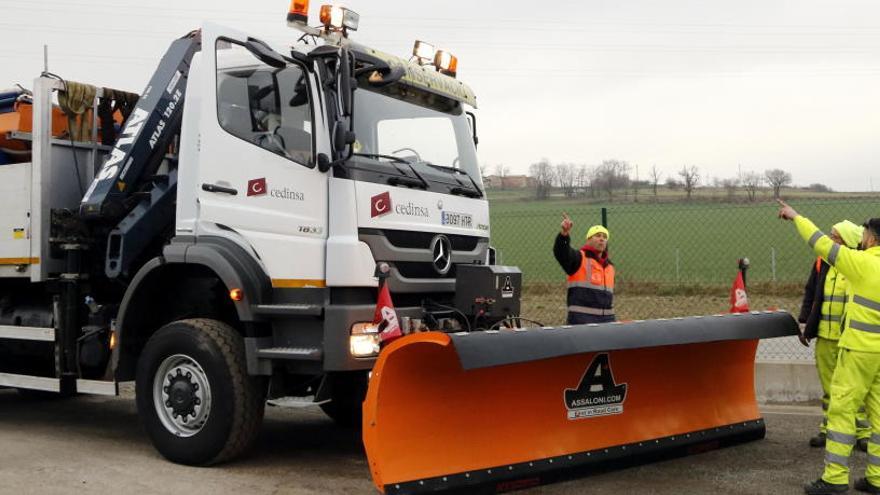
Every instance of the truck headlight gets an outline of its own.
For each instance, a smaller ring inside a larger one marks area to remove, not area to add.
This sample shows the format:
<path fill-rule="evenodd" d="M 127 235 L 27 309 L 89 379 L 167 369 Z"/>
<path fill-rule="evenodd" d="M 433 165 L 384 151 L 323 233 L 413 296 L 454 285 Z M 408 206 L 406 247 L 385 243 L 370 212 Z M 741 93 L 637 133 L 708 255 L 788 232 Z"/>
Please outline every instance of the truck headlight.
<path fill-rule="evenodd" d="M 350 342 L 350 352 L 353 357 L 360 358 L 364 358 L 377 356 L 380 350 L 380 339 L 378 333 L 378 324 L 364 322 L 354 324 L 351 329 Z"/>

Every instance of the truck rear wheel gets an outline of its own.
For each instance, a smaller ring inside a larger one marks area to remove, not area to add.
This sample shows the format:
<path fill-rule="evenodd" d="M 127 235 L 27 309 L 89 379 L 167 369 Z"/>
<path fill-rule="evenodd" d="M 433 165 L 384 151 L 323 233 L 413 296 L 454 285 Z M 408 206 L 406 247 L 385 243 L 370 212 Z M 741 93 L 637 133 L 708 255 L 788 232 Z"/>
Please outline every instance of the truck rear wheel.
<path fill-rule="evenodd" d="M 186 319 L 165 325 L 149 339 L 139 359 L 136 377 L 136 400 L 139 415 L 153 444 L 162 455 L 173 462 L 191 465 L 210 465 L 231 459 L 241 454 L 251 445 L 259 430 L 265 406 L 265 387 L 260 379 L 248 375 L 243 339 L 231 326 L 219 321 L 207 319 Z"/>

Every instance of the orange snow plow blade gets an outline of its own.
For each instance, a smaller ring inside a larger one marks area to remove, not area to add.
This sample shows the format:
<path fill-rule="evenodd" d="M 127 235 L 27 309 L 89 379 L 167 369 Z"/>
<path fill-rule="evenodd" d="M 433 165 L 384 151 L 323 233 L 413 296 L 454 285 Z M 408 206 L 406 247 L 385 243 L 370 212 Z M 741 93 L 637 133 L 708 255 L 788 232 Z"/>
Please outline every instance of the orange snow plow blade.
<path fill-rule="evenodd" d="M 406 336 L 382 351 L 374 369 L 364 407 L 363 438 L 375 486 L 385 494 L 478 489 L 493 492 L 529 487 L 572 476 L 591 469 L 698 452 L 740 442 L 764 438 L 765 429 L 754 394 L 754 360 L 758 339 L 796 334 L 798 324 L 785 312 L 759 313 L 625 323 L 454 334 L 431 332 Z"/>

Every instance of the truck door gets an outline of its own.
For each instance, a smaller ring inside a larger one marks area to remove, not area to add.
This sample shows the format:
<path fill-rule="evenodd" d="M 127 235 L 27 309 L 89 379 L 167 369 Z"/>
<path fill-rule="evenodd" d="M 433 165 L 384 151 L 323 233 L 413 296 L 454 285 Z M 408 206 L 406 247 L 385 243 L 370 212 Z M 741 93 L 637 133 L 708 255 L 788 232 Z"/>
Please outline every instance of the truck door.
<path fill-rule="evenodd" d="M 328 186 L 326 174 L 318 171 L 315 158 L 320 148 L 327 146 L 326 140 L 319 138 L 324 119 L 318 97 L 317 79 L 306 65 L 291 62 L 278 68 L 262 62 L 247 45 L 248 35 L 207 24 L 203 30 L 203 75 L 199 147 L 198 235 L 221 232 L 240 237 L 250 245 L 264 264 L 275 287 L 323 287 L 325 278 L 325 248 L 327 233 Z"/>

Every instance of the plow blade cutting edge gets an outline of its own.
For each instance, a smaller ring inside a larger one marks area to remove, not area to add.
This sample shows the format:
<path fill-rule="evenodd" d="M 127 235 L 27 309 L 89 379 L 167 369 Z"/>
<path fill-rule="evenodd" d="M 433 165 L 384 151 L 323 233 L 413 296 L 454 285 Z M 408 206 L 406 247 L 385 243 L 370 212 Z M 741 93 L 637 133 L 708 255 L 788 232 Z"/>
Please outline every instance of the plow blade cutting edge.
<path fill-rule="evenodd" d="M 797 322 L 786 312 L 766 312 L 608 324 L 452 334 L 429 332 L 406 336 L 383 350 L 375 366 L 364 405 L 363 438 L 374 483 L 384 494 L 477 489 L 493 492 L 523 488 L 567 478 L 595 468 L 699 452 L 739 442 L 764 438 L 765 428 L 757 406 L 754 389 L 754 360 L 758 339 L 797 334 Z"/>

